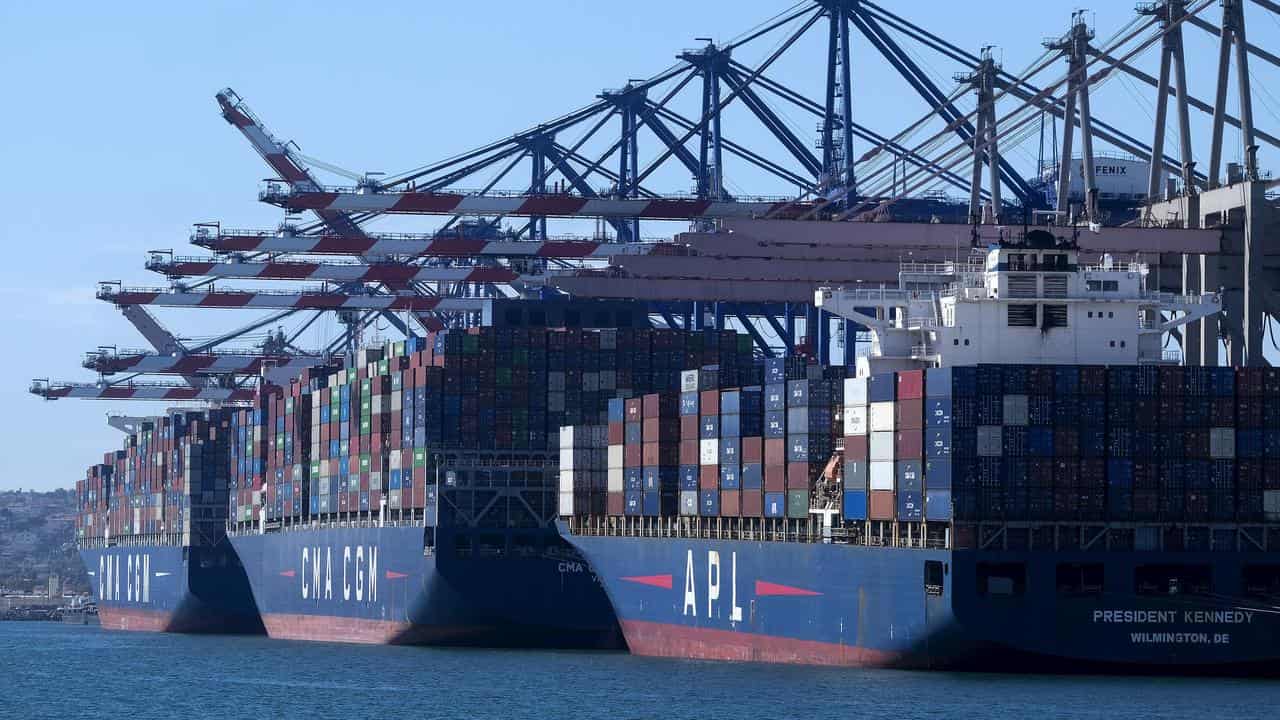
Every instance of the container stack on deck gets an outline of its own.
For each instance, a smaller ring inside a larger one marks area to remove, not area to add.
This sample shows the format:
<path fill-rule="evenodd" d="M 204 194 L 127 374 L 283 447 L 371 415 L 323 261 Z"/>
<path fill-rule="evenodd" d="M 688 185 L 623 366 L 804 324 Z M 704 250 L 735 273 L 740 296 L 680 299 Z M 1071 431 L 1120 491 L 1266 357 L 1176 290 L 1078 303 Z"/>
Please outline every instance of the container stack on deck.
<path fill-rule="evenodd" d="M 663 466 L 675 471 L 680 491 L 676 510 L 660 506 L 656 516 L 805 518 L 837 437 L 843 434 L 841 516 L 846 526 L 880 522 L 955 525 L 958 546 L 986 540 L 976 536 L 981 524 L 1111 525 L 1108 541 L 1114 547 L 1175 546 L 1196 549 L 1232 545 L 1236 540 L 1172 526 L 1280 521 L 1280 370 L 1184 367 L 987 365 L 894 373 L 839 380 L 827 369 L 768 361 L 764 386 L 714 389 L 715 369 L 685 373 L 679 397 L 615 401 L 608 431 L 609 487 L 642 490 L 644 477 L 665 477 Z M 665 425 L 679 429 L 679 457 L 657 454 L 665 465 L 635 473 L 644 424 L 653 421 L 652 437 L 669 438 Z M 644 503 L 608 504 L 608 516 L 651 515 Z M 1050 534 L 1037 538 L 1014 532 L 1012 544 L 1053 542 Z M 1162 539 L 1141 524 L 1166 526 Z M 574 505 L 565 515 L 590 515 Z M 651 420 L 645 408 L 660 409 Z"/>
<path fill-rule="evenodd" d="M 636 395 L 634 478 L 634 510 L 674 508 L 677 479 L 675 468 L 676 428 L 658 416 L 675 416 L 675 403 L 654 405 L 648 435 L 640 418 L 643 393 L 675 389 L 683 367 L 715 362 L 729 378 L 752 371 L 750 339 L 732 332 L 699 333 L 643 329 L 578 330 L 531 328 L 486 327 L 433 333 L 423 339 L 362 351 L 353 366 L 340 369 L 313 368 L 285 388 L 268 388 L 254 410 L 241 410 L 236 417 L 236 483 L 231 515 L 240 526 L 255 524 L 264 509 L 266 521 L 287 523 L 320 518 L 402 511 L 421 518 L 429 509 L 428 478 L 439 455 L 547 453 L 561 449 L 560 426 L 607 422 L 610 399 Z M 581 477 L 579 510 L 606 513 L 606 461 L 601 431 L 599 474 Z M 546 489 L 554 495 L 554 480 Z"/>
<path fill-rule="evenodd" d="M 810 492 L 834 449 L 834 423 L 839 411 L 842 370 L 778 359 L 768 361 L 751 376 L 729 374 L 724 367 L 710 366 L 681 373 L 681 392 L 611 400 L 603 447 L 607 477 L 607 515 L 618 517 L 807 518 Z M 561 498 L 579 497 L 590 489 L 571 480 L 581 475 L 580 458 L 600 456 L 575 450 L 572 462 L 562 453 Z M 582 451 L 591 446 L 581 444 L 597 436 L 587 428 L 566 428 L 566 437 L 573 437 Z M 583 516 L 600 515 L 583 510 L 580 504 L 561 504 L 563 514 Z M 762 379 L 766 383 L 738 386 L 736 382 Z"/>
<path fill-rule="evenodd" d="M 230 410 L 212 410 L 203 412 L 174 413 L 143 423 L 139 431 L 128 436 L 122 450 L 106 453 L 102 463 L 90 467 L 84 480 L 76 483 L 80 504 L 77 520 L 77 536 L 86 545 L 133 542 L 175 545 L 213 545 L 225 530 L 230 470 Z"/>

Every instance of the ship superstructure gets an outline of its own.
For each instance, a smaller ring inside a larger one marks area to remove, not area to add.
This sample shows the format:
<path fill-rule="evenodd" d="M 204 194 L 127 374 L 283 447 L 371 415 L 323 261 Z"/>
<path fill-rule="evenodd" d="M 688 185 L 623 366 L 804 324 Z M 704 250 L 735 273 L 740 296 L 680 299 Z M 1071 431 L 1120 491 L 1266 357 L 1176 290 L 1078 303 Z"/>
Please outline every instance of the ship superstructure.
<path fill-rule="evenodd" d="M 1122 262 L 1108 255 L 1086 264 L 1076 242 L 1058 240 L 1048 232 L 1031 230 L 1018 240 L 1010 240 L 971 254 L 966 260 L 934 264 L 903 262 L 898 289 L 822 288 L 815 293 L 816 306 L 866 326 L 874 337 L 869 355 L 858 358 L 858 374 L 985 363 L 1070 364 L 1174 364 L 1181 358 L 1165 350 L 1169 332 L 1221 311 L 1221 299 L 1217 293 L 1183 295 L 1147 290 L 1150 267 L 1142 262 Z"/>

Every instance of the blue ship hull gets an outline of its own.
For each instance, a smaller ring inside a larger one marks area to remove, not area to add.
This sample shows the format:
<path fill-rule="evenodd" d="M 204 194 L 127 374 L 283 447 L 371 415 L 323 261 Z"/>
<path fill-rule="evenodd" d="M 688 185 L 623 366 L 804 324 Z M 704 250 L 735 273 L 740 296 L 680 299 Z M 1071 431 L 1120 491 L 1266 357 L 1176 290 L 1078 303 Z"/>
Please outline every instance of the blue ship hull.
<path fill-rule="evenodd" d="M 100 623 L 104 628 L 139 631 L 196 633 L 261 634 L 264 630 L 253 602 L 245 572 L 227 543 L 223 541 L 216 548 L 197 548 L 160 545 L 115 546 L 106 548 L 82 548 L 80 554 L 98 602 Z"/>
<path fill-rule="evenodd" d="M 621 648 L 621 637 L 604 591 L 576 553 L 551 532 L 545 533 L 547 544 L 537 555 L 473 555 L 454 546 L 451 533 L 417 526 L 328 528 L 239 535 L 231 539 L 248 572 L 250 584 L 269 636 L 288 639 L 387 644 L 466 645 L 501 647 L 558 647 Z"/>
<path fill-rule="evenodd" d="M 998 671 L 1278 674 L 1280 667 L 1280 615 L 1269 601 L 1245 599 L 1238 580 L 1245 565 L 1280 563 L 1280 553 L 998 552 L 930 550 L 789 542 L 760 542 L 572 535 L 562 527 L 566 539 L 580 549 L 605 586 L 631 651 L 641 655 L 733 661 Z M 1137 568 L 1163 564 L 1205 564 L 1213 569 L 1214 595 L 1140 595 L 1132 582 Z M 1063 593 L 1057 578 L 1060 567 L 1100 565 L 1105 573 L 1107 592 Z M 996 595 L 979 590 L 981 568 L 1024 566 L 1025 584 Z"/>

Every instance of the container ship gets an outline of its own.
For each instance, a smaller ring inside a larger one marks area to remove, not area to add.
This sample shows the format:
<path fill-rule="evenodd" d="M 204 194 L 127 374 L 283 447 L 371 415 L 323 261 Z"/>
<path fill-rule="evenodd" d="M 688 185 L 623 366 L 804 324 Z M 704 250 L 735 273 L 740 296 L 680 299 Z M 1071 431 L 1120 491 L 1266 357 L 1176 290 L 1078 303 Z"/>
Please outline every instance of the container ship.
<path fill-rule="evenodd" d="M 229 410 L 211 410 L 200 412 L 177 412 L 138 423 L 120 450 L 104 454 L 103 462 L 90 467 L 84 479 L 76 482 L 78 505 L 76 528 L 78 547 L 96 597 L 99 623 L 108 629 L 202 633 L 263 633 L 263 628 L 252 598 L 246 574 L 226 537 L 230 420 Z"/>
<path fill-rule="evenodd" d="M 1280 638 L 1280 370 L 1182 366 L 1160 347 L 1161 334 L 1220 311 L 1216 295 L 1177 297 L 1145 290 L 1146 267 L 1110 259 L 1084 266 L 1077 246 L 1033 232 L 940 266 L 903 265 L 897 290 L 818 290 L 818 305 L 864 324 L 874 335 L 872 351 L 849 370 L 768 359 L 758 383 L 732 386 L 712 372 L 686 372 L 680 391 L 614 400 L 604 427 L 573 427 L 562 430 L 560 528 L 603 582 L 633 654 L 732 661 L 1004 671 L 1276 674 Z"/>
<path fill-rule="evenodd" d="M 678 388 L 680 369 L 711 362 L 735 379 L 753 362 L 749 338 L 732 333 L 626 328 L 593 330 L 499 325 L 441 332 L 362 351 L 346 367 L 309 369 L 287 387 L 267 387 L 255 408 L 237 410 L 232 417 L 230 539 L 245 569 L 267 633 L 274 638 L 345 642 L 491 646 L 621 648 L 621 635 L 605 593 L 578 552 L 560 538 L 555 526 L 560 426 L 604 422 L 610 398 Z"/>

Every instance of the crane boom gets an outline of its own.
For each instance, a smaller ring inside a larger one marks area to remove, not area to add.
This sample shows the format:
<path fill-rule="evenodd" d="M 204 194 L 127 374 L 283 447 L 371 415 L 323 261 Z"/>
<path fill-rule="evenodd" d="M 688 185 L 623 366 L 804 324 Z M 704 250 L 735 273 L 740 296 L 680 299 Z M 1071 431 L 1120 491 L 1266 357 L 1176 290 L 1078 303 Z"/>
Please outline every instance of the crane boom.
<path fill-rule="evenodd" d="M 277 280 L 307 280 L 346 283 L 382 283 L 401 286 L 415 282 L 483 283 L 510 283 L 520 278 L 521 274 L 506 267 L 422 267 L 404 263 L 340 264 L 294 261 L 246 262 L 228 262 L 213 258 L 189 258 L 154 255 L 147 263 L 147 268 L 171 278 L 202 277 Z"/>
<path fill-rule="evenodd" d="M 195 375 L 199 376 L 254 375 L 259 374 L 265 365 L 295 371 L 323 364 L 325 359 L 317 355 L 287 355 L 267 354 L 250 350 L 213 353 L 194 353 L 187 355 L 161 355 L 142 350 L 100 350 L 86 354 L 83 366 L 104 375 L 124 373 Z"/>
<path fill-rule="evenodd" d="M 276 139 L 231 88 L 225 88 L 216 94 L 223 118 L 230 124 L 238 129 L 280 178 L 295 186 L 319 188 L 319 184 L 304 165 L 292 155 L 287 145 Z M 317 209 L 316 213 L 329 229 L 341 235 L 348 237 L 362 237 L 366 234 L 346 213 L 324 209 Z"/>
<path fill-rule="evenodd" d="M 452 298 L 411 295 L 356 295 L 317 289 L 292 291 L 232 290 L 213 290 L 187 291 L 164 288 L 126 288 L 111 282 L 100 286 L 96 295 L 98 299 L 118 305 L 137 305 L 192 308 L 349 310 L 360 310 L 421 313 L 432 311 L 482 311 L 490 305 L 486 298 Z"/>
<path fill-rule="evenodd" d="M 606 258 L 616 255 L 648 254 L 658 252 L 679 253 L 679 246 L 668 243 L 609 243 L 593 240 L 568 240 L 539 242 L 492 240 L 436 236 L 423 234 L 379 234 L 360 239 L 349 238 L 329 233 L 317 235 L 300 235 L 264 230 L 214 230 L 201 226 L 191 235 L 192 244 L 217 252 L 251 252 L 292 253 L 312 255 L 351 255 L 372 258 L 399 257 L 529 257 L 571 259 Z"/>
<path fill-rule="evenodd" d="M 813 203 L 782 198 L 727 201 L 704 200 L 685 196 L 625 199 L 613 198 L 590 198 L 572 194 L 496 194 L 445 192 L 408 192 L 374 191 L 365 188 L 343 187 L 312 188 L 308 186 L 272 182 L 258 194 L 261 201 L 292 211 L 437 215 L 485 215 L 557 217 L 633 218 L 663 220 L 685 220 L 727 218 L 754 218 L 797 219 L 816 207 Z"/>

